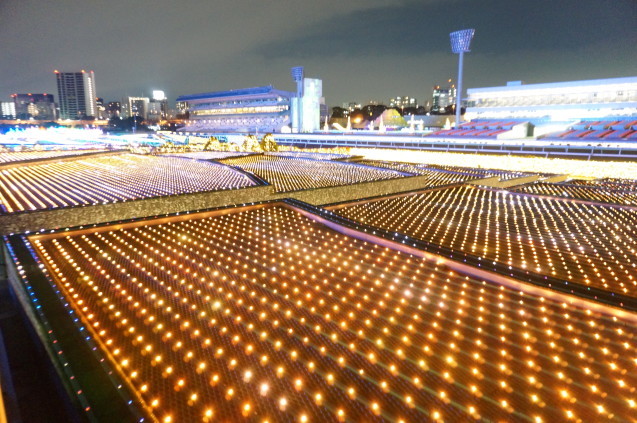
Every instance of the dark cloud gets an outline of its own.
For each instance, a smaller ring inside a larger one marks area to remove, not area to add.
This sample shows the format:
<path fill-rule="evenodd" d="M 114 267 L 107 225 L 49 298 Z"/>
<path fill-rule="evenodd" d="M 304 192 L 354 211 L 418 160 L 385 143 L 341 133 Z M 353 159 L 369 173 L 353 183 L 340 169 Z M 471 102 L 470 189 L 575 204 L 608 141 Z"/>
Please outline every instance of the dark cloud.
<path fill-rule="evenodd" d="M 94 69 L 98 94 L 109 101 L 162 88 L 172 100 L 182 94 L 273 84 L 281 89 L 294 89 L 288 72 L 291 66 L 304 65 L 309 76 L 322 78 L 326 102 L 332 106 L 345 101 L 387 100 L 394 95 L 412 95 L 423 101 L 431 95 L 431 86 L 455 76 L 457 60 L 449 51 L 448 32 L 465 27 L 476 27 L 476 37 L 466 63 L 466 87 L 495 85 L 518 79 L 533 82 L 637 75 L 637 0 L 367 0 L 324 0 L 307 2 L 296 0 L 272 0 L 264 3 L 251 0 L 120 0 L 98 1 L 72 0 L 0 0 L 0 42 L 3 48 L 0 63 L 0 101 L 13 92 L 56 92 L 53 70 Z"/>
<path fill-rule="evenodd" d="M 393 4 L 368 10 L 357 11 L 307 26 L 295 36 L 290 34 L 286 38 L 260 44 L 254 51 L 285 57 L 300 57 L 346 55 L 423 55 L 427 53 L 449 51 L 449 32 L 467 27 L 477 29 L 472 50 L 486 54 L 503 54 L 533 50 L 562 50 L 573 49 L 601 42 L 616 43 L 625 43 L 629 50 L 635 50 L 633 45 L 637 40 L 637 2 L 630 0 L 502 0 L 463 0 L 429 2 L 416 1 Z"/>

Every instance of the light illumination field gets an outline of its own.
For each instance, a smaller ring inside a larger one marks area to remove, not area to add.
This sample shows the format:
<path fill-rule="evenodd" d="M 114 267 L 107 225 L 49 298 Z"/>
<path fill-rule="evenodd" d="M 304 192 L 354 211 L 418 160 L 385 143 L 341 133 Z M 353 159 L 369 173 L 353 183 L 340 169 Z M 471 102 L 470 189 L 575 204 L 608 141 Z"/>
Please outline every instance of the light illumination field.
<path fill-rule="evenodd" d="M 228 167 L 216 164 L 185 159 L 125 154 L 43 164 L 35 164 L 22 167 L 0 170 L 0 212 L 9 213 L 22 211 L 47 209 L 83 205 L 101 204 L 159 196 L 246 187 L 256 185 L 249 177 Z"/>
<path fill-rule="evenodd" d="M 599 202 L 624 205 L 637 206 L 637 190 L 632 191 L 628 190 L 614 189 L 606 188 L 603 184 L 589 185 L 555 184 L 545 183 L 536 183 L 513 188 L 512 191 L 527 193 L 578 199 Z"/>
<path fill-rule="evenodd" d="M 243 156 L 248 155 L 253 153 L 229 151 L 203 151 L 201 152 L 195 152 L 173 153 L 166 153 L 165 155 L 167 156 L 182 157 L 201 160 L 214 160 L 225 159 L 231 157 Z"/>
<path fill-rule="evenodd" d="M 229 214 L 126 227 L 93 229 L 30 238 L 62 296 L 90 330 L 111 365 L 126 381 L 149 419 L 163 422 L 236 421 L 358 422 L 493 421 L 534 422 L 632 420 L 637 410 L 637 360 L 633 321 L 555 299 L 555 295 L 528 294 L 452 271 L 444 265 L 341 234 L 287 207 L 272 205 Z"/>
<path fill-rule="evenodd" d="M 418 164 L 394 162 L 375 160 L 364 160 L 359 163 L 371 166 L 390 169 L 411 174 L 431 177 L 432 181 L 432 185 L 444 185 L 454 183 L 460 183 L 482 178 L 485 176 L 473 174 L 469 172 L 456 172 L 443 170 L 431 167 L 425 164 Z"/>
<path fill-rule="evenodd" d="M 358 222 L 407 235 L 429 242 L 476 255 L 485 259 L 499 262 L 521 269 L 527 269 L 540 275 L 549 275 L 563 280 L 635 297 L 637 290 L 637 210 L 562 201 L 548 197 L 524 195 L 510 192 L 464 186 L 382 199 L 338 207 L 334 212 Z"/>
<path fill-rule="evenodd" d="M 12 152 L 0 152 L 0 164 L 17 162 L 22 161 L 29 160 L 46 159 L 59 157 L 72 156 L 99 152 L 105 150 L 83 150 L 79 149 L 77 150 L 62 150 L 40 151 Z"/>
<path fill-rule="evenodd" d="M 277 192 L 288 192 L 316 188 L 348 185 L 363 182 L 403 177 L 407 175 L 392 170 L 361 166 L 348 163 L 325 160 L 311 160 L 307 159 L 267 156 L 262 155 L 222 160 L 225 164 L 239 167 L 255 174 L 273 185 Z"/>
<path fill-rule="evenodd" d="M 582 180 L 577 180 L 569 181 L 568 184 L 579 185 L 597 187 L 615 190 L 632 191 L 637 191 L 637 179 L 608 178 L 602 178 L 604 179 Z"/>
<path fill-rule="evenodd" d="M 468 167 L 477 167 L 536 173 L 563 174 L 586 178 L 620 178 L 637 180 L 637 162 L 632 161 L 620 162 L 565 159 L 552 159 L 537 157 L 525 157 L 498 155 L 453 153 L 405 150 L 351 148 L 350 153 L 354 155 L 360 155 L 372 160 L 385 160 L 414 163 L 422 163 Z"/>

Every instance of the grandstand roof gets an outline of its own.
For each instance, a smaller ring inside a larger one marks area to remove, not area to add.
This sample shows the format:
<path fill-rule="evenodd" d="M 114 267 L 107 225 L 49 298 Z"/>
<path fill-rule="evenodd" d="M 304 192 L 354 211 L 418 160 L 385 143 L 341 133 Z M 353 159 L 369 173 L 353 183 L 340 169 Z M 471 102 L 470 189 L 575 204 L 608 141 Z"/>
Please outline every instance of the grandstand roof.
<path fill-rule="evenodd" d="M 295 93 L 275 89 L 271 84 L 267 86 L 264 86 L 231 90 L 185 95 L 179 96 L 176 101 L 184 101 L 207 100 L 215 98 L 221 98 L 253 95 L 274 94 L 279 94 L 285 96 L 293 96 Z"/>
<path fill-rule="evenodd" d="M 527 90 L 555 89 L 564 88 L 578 88 L 576 87 L 587 88 L 597 86 L 620 85 L 624 85 L 628 84 L 633 85 L 637 85 L 637 76 L 632 77 L 627 77 L 603 79 L 557 82 L 534 84 L 519 84 L 493 87 L 473 88 L 467 90 L 468 94 L 476 94 L 492 92 L 505 91 L 513 92 Z"/>

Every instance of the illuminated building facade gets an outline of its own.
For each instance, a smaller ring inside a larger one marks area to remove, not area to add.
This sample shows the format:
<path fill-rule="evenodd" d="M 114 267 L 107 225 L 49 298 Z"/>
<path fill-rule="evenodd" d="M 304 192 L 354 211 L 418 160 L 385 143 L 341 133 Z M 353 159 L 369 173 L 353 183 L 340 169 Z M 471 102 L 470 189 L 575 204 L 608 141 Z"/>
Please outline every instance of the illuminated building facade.
<path fill-rule="evenodd" d="M 109 102 L 106 107 L 106 110 L 108 117 L 118 116 L 121 112 L 121 103 L 119 102 Z"/>
<path fill-rule="evenodd" d="M 44 93 L 45 94 L 35 94 L 29 93 L 27 94 L 13 94 L 12 97 L 14 101 L 15 109 L 15 115 L 17 119 L 56 120 L 56 113 L 54 99 L 53 95 Z"/>
<path fill-rule="evenodd" d="M 279 90 L 270 85 L 258 87 L 179 96 L 177 100 L 177 108 L 181 114 L 188 116 L 185 127 L 179 131 L 212 133 L 227 132 L 312 132 L 320 129 L 321 115 L 326 115 L 322 93 L 322 79 L 303 78 L 302 74 L 297 83 L 297 93 Z"/>
<path fill-rule="evenodd" d="M 94 117 L 97 116 L 97 110 L 94 71 L 68 72 L 60 72 L 55 70 L 57 84 L 60 113 L 60 118 L 75 120 L 85 118 L 90 116 Z"/>
<path fill-rule="evenodd" d="M 0 102 L 0 119 L 15 119 L 16 115 L 15 107 L 15 103 L 12 101 L 10 102 Z"/>
<path fill-rule="evenodd" d="M 151 120 L 157 120 L 165 119 L 168 115 L 168 101 L 163 90 L 153 90 L 152 94 L 152 98 L 149 103 L 148 118 Z"/>
<path fill-rule="evenodd" d="M 145 97 L 132 97 L 128 96 L 123 98 L 121 104 L 121 112 L 123 117 L 127 117 L 138 116 L 145 120 L 147 119 L 149 104 L 149 98 Z"/>
<path fill-rule="evenodd" d="M 177 98 L 178 108 L 188 113 L 189 117 L 186 127 L 181 131 L 194 132 L 215 132 L 219 131 L 236 132 L 265 131 L 279 132 L 285 127 L 291 127 L 291 100 L 295 93 L 275 89 L 271 86 L 259 87 L 181 96 Z"/>
<path fill-rule="evenodd" d="M 447 87 L 435 86 L 432 93 L 432 112 L 444 112 L 446 108 L 455 104 L 456 96 L 456 89 L 455 85 L 451 84 L 451 80 L 449 80 L 449 84 Z"/>
<path fill-rule="evenodd" d="M 101 120 L 107 118 L 106 109 L 103 98 L 96 98 L 97 115 L 96 117 Z"/>
<path fill-rule="evenodd" d="M 509 82 L 506 86 L 468 89 L 466 120 L 511 118 L 560 122 L 590 119 L 616 118 L 637 116 L 637 77 L 618 78 L 562 82 L 535 84 L 525 84 L 520 81 Z"/>
<path fill-rule="evenodd" d="M 412 97 L 406 96 L 398 96 L 390 99 L 390 108 L 407 108 L 418 107 L 418 103 L 416 99 Z"/>

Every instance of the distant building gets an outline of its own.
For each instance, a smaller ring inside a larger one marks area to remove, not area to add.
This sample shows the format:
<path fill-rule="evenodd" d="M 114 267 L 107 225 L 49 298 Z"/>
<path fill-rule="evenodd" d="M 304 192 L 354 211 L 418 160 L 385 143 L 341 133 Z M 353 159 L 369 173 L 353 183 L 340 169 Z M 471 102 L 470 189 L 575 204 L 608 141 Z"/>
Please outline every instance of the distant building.
<path fill-rule="evenodd" d="M 311 132 L 321 129 L 321 119 L 325 119 L 327 112 L 322 95 L 322 81 L 318 79 L 304 78 L 301 68 L 293 68 L 298 73 L 293 75 L 297 84 L 297 92 L 282 91 L 271 86 L 267 86 L 180 96 L 177 100 L 177 107 L 179 114 L 188 116 L 185 127 L 179 131 L 212 133 L 219 132 Z"/>
<path fill-rule="evenodd" d="M 435 113 L 438 112 L 443 112 L 446 108 L 455 104 L 456 98 L 456 89 L 455 85 L 451 84 L 451 80 L 448 80 L 449 85 L 445 87 L 437 86 L 433 87 L 432 98 L 432 104 L 431 111 Z"/>
<path fill-rule="evenodd" d="M 275 89 L 271 86 L 258 87 L 182 96 L 177 98 L 177 107 L 181 114 L 186 114 L 190 117 L 182 131 L 197 132 L 251 132 L 255 131 L 268 132 L 279 132 L 285 127 L 290 127 L 291 123 L 290 108 L 294 93 Z"/>
<path fill-rule="evenodd" d="M 293 132 L 312 132 L 318 130 L 321 126 L 321 118 L 327 115 L 327 109 L 324 105 L 324 101 L 322 95 L 322 80 L 310 78 L 303 78 L 303 90 L 300 102 L 294 97 L 292 104 L 292 114 L 300 110 L 300 126 L 292 128 Z M 298 106 L 300 103 L 300 109 Z"/>
<path fill-rule="evenodd" d="M 0 102 L 0 119 L 7 120 L 11 120 L 16 118 L 15 106 L 15 102 L 13 101 L 6 101 L 4 102 Z"/>
<path fill-rule="evenodd" d="M 165 110 L 162 106 L 162 102 L 160 101 L 150 100 L 147 107 L 146 120 L 154 122 L 157 122 L 165 118 L 166 114 L 164 111 Z"/>
<path fill-rule="evenodd" d="M 167 118 L 169 114 L 168 101 L 165 95 L 164 91 L 158 90 L 153 90 L 152 98 L 149 103 L 147 116 L 148 120 L 154 121 L 158 121 Z"/>
<path fill-rule="evenodd" d="M 104 102 L 103 98 L 96 98 L 96 102 L 97 114 L 96 118 L 101 120 L 108 119 L 109 115 L 106 109 L 106 106 Z"/>
<path fill-rule="evenodd" d="M 410 108 L 414 108 L 418 107 L 418 103 L 416 98 L 407 96 L 396 96 L 398 97 L 391 98 L 390 101 L 389 107 L 399 109 Z"/>
<path fill-rule="evenodd" d="M 122 116 L 126 118 L 136 116 L 138 116 L 145 120 L 148 118 L 148 114 L 149 104 L 150 101 L 148 97 L 132 97 L 128 96 L 123 98 L 121 104 L 121 112 Z"/>
<path fill-rule="evenodd" d="M 345 102 L 347 103 L 342 103 L 342 108 L 346 110 L 350 113 L 357 109 L 359 109 L 359 111 L 362 107 L 361 103 L 353 102 Z"/>
<path fill-rule="evenodd" d="M 121 112 L 121 103 L 119 102 L 109 102 L 106 107 L 106 112 L 109 118 L 115 116 L 119 116 Z"/>
<path fill-rule="evenodd" d="M 56 120 L 56 110 L 54 100 L 54 96 L 50 94 L 35 94 L 29 93 L 27 94 L 13 94 L 12 97 L 14 101 L 15 115 L 17 119 L 22 119 L 26 120 L 30 119 L 39 120 Z"/>
<path fill-rule="evenodd" d="M 532 121 L 540 120 L 558 122 L 564 122 L 572 120 L 630 117 L 637 117 L 637 77 L 618 78 L 533 84 L 525 84 L 520 81 L 509 82 L 506 86 L 468 89 L 466 118 L 468 120 L 479 119 L 526 119 Z"/>
<path fill-rule="evenodd" d="M 69 119 L 73 120 L 82 119 L 88 117 L 97 117 L 97 110 L 94 71 L 68 72 L 55 71 L 56 76 L 60 114 L 60 119 Z"/>

